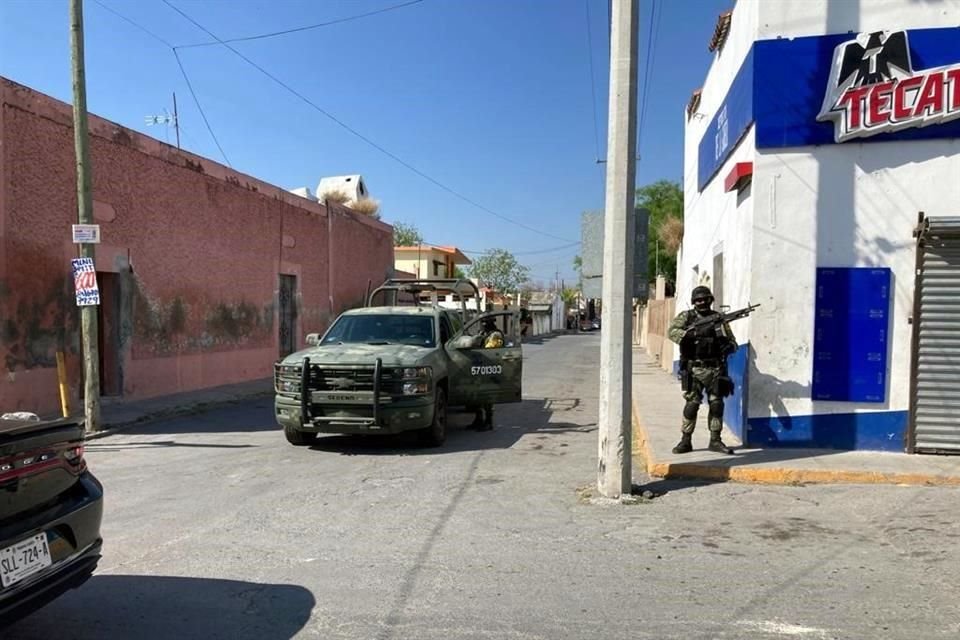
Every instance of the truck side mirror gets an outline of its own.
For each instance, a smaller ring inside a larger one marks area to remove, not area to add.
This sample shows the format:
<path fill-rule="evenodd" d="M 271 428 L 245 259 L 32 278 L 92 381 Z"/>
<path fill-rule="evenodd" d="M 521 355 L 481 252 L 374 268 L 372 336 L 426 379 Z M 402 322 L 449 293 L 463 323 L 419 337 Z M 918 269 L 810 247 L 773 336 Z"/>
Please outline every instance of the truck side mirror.
<path fill-rule="evenodd" d="M 307 345 L 311 346 L 315 346 L 319 345 L 320 339 L 320 334 L 316 333 L 311 333 L 306 335 L 305 341 Z"/>

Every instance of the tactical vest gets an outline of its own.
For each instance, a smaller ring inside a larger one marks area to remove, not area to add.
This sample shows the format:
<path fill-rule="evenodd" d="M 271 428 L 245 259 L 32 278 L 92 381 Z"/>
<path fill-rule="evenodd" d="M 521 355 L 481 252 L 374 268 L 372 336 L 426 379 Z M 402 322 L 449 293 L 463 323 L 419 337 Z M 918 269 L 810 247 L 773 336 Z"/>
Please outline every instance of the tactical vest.
<path fill-rule="evenodd" d="M 725 356 L 722 347 L 722 339 L 718 334 L 702 337 L 690 336 L 681 341 L 680 348 L 681 360 L 720 360 Z M 688 310 L 683 328 L 687 328 L 699 317 L 695 310 Z M 711 310 L 706 315 L 718 315 L 717 311 Z M 717 333 L 723 330 L 718 327 Z"/>

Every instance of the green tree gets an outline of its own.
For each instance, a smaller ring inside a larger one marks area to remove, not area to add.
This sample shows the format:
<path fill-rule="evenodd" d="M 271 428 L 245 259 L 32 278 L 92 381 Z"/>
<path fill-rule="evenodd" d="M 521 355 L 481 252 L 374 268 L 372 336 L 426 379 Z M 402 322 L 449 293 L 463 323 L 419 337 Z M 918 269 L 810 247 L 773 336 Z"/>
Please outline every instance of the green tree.
<path fill-rule="evenodd" d="M 498 293 L 507 294 L 516 292 L 528 279 L 529 269 L 519 263 L 513 254 L 503 249 L 494 249 L 475 259 L 470 269 L 470 275 L 478 279 L 484 284 L 492 288 Z"/>
<path fill-rule="evenodd" d="M 459 279 L 467 279 L 467 273 L 459 266 L 455 266 L 454 269 L 453 277 Z"/>
<path fill-rule="evenodd" d="M 414 225 L 401 222 L 393 223 L 394 232 L 393 236 L 394 240 L 394 246 L 415 246 L 423 243 L 423 238 L 419 231 Z"/>
<path fill-rule="evenodd" d="M 578 293 L 577 289 L 566 287 L 561 291 L 561 297 L 565 304 L 569 307 L 573 307 L 576 302 L 578 297 Z"/>
<path fill-rule="evenodd" d="M 648 244 L 648 274 L 652 280 L 657 274 L 662 275 L 671 283 L 676 283 L 676 259 L 682 232 L 683 210 L 683 193 L 679 182 L 661 180 L 636 189 L 636 206 L 647 209 L 650 214 Z"/>

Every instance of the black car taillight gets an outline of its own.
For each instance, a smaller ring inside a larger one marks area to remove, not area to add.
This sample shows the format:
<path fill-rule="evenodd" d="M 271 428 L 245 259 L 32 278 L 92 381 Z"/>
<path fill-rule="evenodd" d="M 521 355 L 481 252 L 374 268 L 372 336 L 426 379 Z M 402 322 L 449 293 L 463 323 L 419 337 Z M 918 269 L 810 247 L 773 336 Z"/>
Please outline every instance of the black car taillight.
<path fill-rule="evenodd" d="M 82 473 L 86 468 L 86 464 L 84 456 L 85 445 L 76 445 L 65 450 L 63 456 L 68 465 L 69 468 L 76 473 Z"/>
<path fill-rule="evenodd" d="M 0 481 L 13 478 L 29 476 L 42 471 L 60 467 L 65 468 L 72 473 L 78 475 L 86 470 L 83 445 L 71 445 L 65 449 L 34 451 L 0 459 Z"/>

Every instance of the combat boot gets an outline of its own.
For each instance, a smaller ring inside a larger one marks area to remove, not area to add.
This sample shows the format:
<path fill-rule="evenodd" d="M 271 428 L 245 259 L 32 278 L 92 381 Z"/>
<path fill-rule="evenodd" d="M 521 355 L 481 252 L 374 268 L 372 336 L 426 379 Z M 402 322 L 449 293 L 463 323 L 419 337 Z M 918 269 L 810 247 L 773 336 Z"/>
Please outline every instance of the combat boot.
<path fill-rule="evenodd" d="M 483 430 L 484 424 L 484 419 L 482 414 L 479 410 L 475 415 L 473 422 L 465 428 L 470 430 L 479 431 Z"/>
<path fill-rule="evenodd" d="M 485 412 L 485 418 L 481 427 L 478 428 L 478 431 L 492 431 L 494 427 L 493 426 L 493 411 L 492 407 L 488 407 Z"/>
<path fill-rule="evenodd" d="M 677 454 L 682 454 L 691 452 L 693 448 L 691 440 L 693 435 L 688 433 L 683 433 L 681 439 L 677 445 L 672 449 L 672 453 Z"/>
<path fill-rule="evenodd" d="M 725 454 L 734 454 L 733 450 L 725 445 L 725 444 L 722 440 L 719 432 L 711 432 L 711 438 L 708 446 L 708 450 Z"/>

